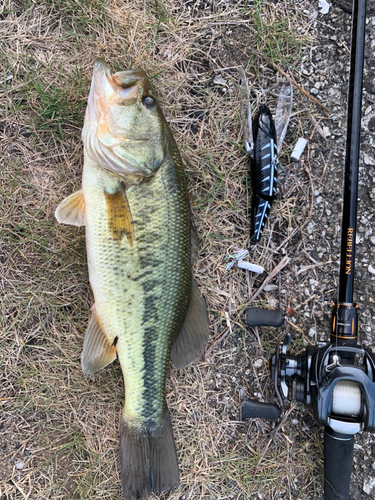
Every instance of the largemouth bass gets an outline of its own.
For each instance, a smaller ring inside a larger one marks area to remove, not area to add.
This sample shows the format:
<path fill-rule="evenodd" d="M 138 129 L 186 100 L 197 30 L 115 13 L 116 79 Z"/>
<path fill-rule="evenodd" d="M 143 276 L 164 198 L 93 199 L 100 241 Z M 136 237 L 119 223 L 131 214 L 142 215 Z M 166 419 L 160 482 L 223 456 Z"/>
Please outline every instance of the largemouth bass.
<path fill-rule="evenodd" d="M 84 146 L 84 161 L 82 189 L 66 198 L 56 210 L 56 218 L 61 223 L 85 226 L 89 277 L 95 301 L 85 336 L 81 361 L 84 374 L 93 374 L 118 357 L 123 373 L 125 389 L 125 403 L 120 424 L 120 452 L 123 495 L 128 500 L 148 498 L 151 492 L 171 491 L 179 485 L 178 464 L 165 392 L 166 377 L 170 357 L 177 368 L 181 368 L 201 357 L 208 338 L 208 322 L 205 302 L 194 283 L 191 270 L 192 250 L 196 240 L 192 224 L 184 170 L 176 144 L 144 72 L 139 70 L 122 71 L 113 74 L 103 60 L 96 60 L 82 135 Z"/>

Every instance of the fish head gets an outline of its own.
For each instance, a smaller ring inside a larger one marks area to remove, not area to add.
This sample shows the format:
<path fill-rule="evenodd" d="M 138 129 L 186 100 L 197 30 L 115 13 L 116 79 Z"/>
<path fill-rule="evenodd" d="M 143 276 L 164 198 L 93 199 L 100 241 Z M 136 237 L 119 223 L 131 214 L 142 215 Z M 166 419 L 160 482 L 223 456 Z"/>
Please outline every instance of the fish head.
<path fill-rule="evenodd" d="M 95 63 L 82 136 L 85 148 L 85 154 L 99 166 L 114 173 L 125 177 L 128 183 L 139 183 L 143 178 L 151 176 L 164 160 L 167 151 L 166 138 L 166 122 L 144 71 L 135 69 L 113 73 L 103 59 L 97 59 Z"/>

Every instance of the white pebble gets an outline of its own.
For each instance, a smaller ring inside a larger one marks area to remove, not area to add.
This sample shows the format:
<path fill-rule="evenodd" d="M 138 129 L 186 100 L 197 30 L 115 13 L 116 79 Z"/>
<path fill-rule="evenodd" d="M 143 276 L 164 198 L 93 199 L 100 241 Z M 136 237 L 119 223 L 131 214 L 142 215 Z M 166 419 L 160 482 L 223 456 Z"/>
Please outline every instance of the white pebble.
<path fill-rule="evenodd" d="M 325 0 L 319 0 L 319 7 L 321 10 L 319 11 L 323 14 L 327 14 L 329 11 L 331 5 Z"/>
<path fill-rule="evenodd" d="M 259 360 L 254 361 L 253 366 L 256 368 L 260 368 L 263 364 L 263 360 L 261 359 L 257 359 Z"/>
<path fill-rule="evenodd" d="M 313 232 L 314 227 L 314 223 L 313 222 L 309 222 L 309 224 L 307 226 L 307 231 L 310 236 Z"/>
<path fill-rule="evenodd" d="M 367 478 L 367 479 L 364 483 L 363 489 L 365 493 L 370 494 L 373 489 L 375 485 L 375 478 L 371 477 L 373 478 L 369 477 L 371 478 Z"/>

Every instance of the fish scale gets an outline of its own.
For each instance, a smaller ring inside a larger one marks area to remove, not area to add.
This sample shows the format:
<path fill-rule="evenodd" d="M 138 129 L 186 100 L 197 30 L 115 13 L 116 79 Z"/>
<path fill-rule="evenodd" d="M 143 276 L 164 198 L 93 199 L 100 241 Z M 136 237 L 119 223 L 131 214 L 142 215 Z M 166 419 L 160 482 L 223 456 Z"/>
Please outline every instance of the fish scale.
<path fill-rule="evenodd" d="M 178 333 L 183 321 L 191 286 L 190 243 L 190 218 L 185 187 L 175 175 L 171 180 L 173 161 L 166 161 L 150 181 L 129 188 L 126 193 L 133 218 L 134 236 L 133 246 L 124 238 L 117 244 L 110 236 L 107 223 L 104 190 L 114 191 L 120 182 L 117 177 L 107 171 L 93 172 L 99 168 L 85 161 L 83 180 L 83 193 L 88 201 L 86 205 L 88 253 L 90 280 L 94 295 L 96 312 L 111 342 L 118 338 L 116 346 L 124 374 L 126 395 L 124 412 L 139 425 L 152 416 L 153 420 L 164 415 L 165 379 L 169 358 L 168 353 L 173 339 Z M 127 366 L 126 359 L 132 359 L 135 366 Z M 98 183 L 94 186 L 91 180 L 98 177 Z M 145 371 L 145 364 L 152 366 L 151 370 Z M 133 385 L 136 378 L 138 382 L 135 389 Z M 172 333 L 166 338 L 165 331 Z M 162 198 L 166 203 L 159 203 Z M 140 371 L 144 376 L 139 378 Z"/>

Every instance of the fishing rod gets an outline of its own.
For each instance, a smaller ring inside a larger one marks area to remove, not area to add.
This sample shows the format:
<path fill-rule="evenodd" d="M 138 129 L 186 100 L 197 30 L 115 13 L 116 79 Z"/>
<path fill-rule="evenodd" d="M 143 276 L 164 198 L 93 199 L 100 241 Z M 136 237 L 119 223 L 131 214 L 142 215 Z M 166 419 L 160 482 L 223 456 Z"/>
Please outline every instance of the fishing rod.
<path fill-rule="evenodd" d="M 295 356 L 287 352 L 292 339 L 291 334 L 287 332 L 287 320 L 282 318 L 280 311 L 268 311 L 257 308 L 247 309 L 247 325 L 252 326 L 284 326 L 276 351 L 268 363 L 280 405 L 245 400 L 242 406 L 242 417 L 275 420 L 283 416 L 283 397 L 299 401 L 312 408 L 316 423 L 325 426 L 324 439 L 324 500 L 349 500 L 349 490 L 355 434 L 361 431 L 375 432 L 375 356 L 369 349 L 358 344 L 359 321 L 358 306 L 353 301 L 358 179 L 365 33 L 366 9 L 366 0 L 354 0 L 352 15 L 351 59 L 348 97 L 347 130 L 340 269 L 337 300 L 333 304 L 331 319 L 330 341 L 307 347 L 303 353 Z"/>

